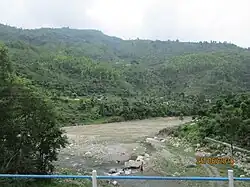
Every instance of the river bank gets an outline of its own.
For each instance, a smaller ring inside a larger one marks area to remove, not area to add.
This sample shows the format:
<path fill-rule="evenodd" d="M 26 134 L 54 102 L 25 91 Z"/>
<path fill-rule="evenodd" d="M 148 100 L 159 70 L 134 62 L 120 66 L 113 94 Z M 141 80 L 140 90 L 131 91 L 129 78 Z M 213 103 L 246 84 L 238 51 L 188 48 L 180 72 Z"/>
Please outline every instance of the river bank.
<path fill-rule="evenodd" d="M 209 166 L 196 165 L 195 155 L 196 151 L 188 142 L 184 142 L 168 135 L 159 135 L 159 131 L 165 128 L 173 128 L 190 121 L 190 117 L 183 120 L 176 118 L 158 118 L 156 119 L 106 124 L 96 125 L 66 127 L 65 129 L 70 141 L 70 145 L 61 152 L 59 159 L 57 163 L 58 168 L 66 168 L 79 174 L 90 174 L 93 169 L 97 170 L 99 175 L 147 175 L 170 176 L 217 176 L 221 175 L 217 168 Z M 150 181 L 121 180 L 108 182 L 112 185 L 127 187 L 133 186 L 138 187 L 150 186 L 161 187 L 168 185 L 172 187 L 186 187 L 190 186 L 203 187 L 215 187 L 219 186 L 224 187 L 224 184 L 216 182 L 198 182 L 170 181 Z M 139 156 L 144 161 L 144 168 L 143 172 L 136 168 L 132 169 L 123 170 L 126 166 L 125 162 L 135 163 Z"/>

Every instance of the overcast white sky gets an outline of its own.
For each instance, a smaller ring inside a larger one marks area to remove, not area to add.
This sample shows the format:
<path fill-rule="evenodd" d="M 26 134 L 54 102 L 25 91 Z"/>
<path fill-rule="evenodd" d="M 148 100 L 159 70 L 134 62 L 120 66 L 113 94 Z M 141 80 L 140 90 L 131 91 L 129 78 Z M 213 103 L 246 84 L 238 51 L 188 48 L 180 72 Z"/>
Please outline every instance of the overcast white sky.
<path fill-rule="evenodd" d="M 53 27 L 63 27 L 68 26 L 72 28 L 85 28 L 98 29 L 109 35 L 117 36 L 125 39 L 132 38 L 142 38 L 166 40 L 170 39 L 173 40 L 178 39 L 182 41 L 203 41 L 205 40 L 228 41 L 244 47 L 250 47 L 250 0 L 0 0 L 0 23 L 26 28 Z"/>

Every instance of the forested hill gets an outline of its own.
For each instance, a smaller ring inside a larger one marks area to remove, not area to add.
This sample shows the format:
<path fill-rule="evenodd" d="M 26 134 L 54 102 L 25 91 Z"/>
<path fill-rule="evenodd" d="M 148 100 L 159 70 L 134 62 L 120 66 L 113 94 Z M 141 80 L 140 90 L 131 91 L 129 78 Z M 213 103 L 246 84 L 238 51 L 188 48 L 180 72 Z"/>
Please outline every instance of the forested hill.
<path fill-rule="evenodd" d="M 86 56 L 96 60 L 121 62 L 132 63 L 154 64 L 164 62 L 168 57 L 185 54 L 220 51 L 244 51 L 244 49 L 240 48 L 233 44 L 223 43 L 218 43 L 211 41 L 210 43 L 206 42 L 193 43 L 191 42 L 167 41 L 163 41 L 139 40 L 141 39 L 133 40 L 123 40 L 119 38 L 107 36 L 100 31 L 94 30 L 80 30 L 65 28 L 56 29 L 46 28 L 37 29 L 33 30 L 21 29 L 0 24 L 0 40 L 7 42 L 9 46 L 16 47 L 18 41 L 24 42 L 28 45 L 36 46 L 44 50 L 48 50 L 66 55 L 81 56 Z"/>
<path fill-rule="evenodd" d="M 250 148 L 250 94 L 246 92 L 250 91 L 250 51 L 228 43 L 205 42 L 193 43 L 174 41 L 124 40 L 106 35 L 99 31 L 91 30 L 76 30 L 67 28 L 24 30 L 0 24 L 0 124 L 2 128 L 0 132 L 0 173 L 13 174 L 53 174 L 54 165 L 60 148 L 64 148 L 68 142 L 60 126 L 79 125 L 94 123 L 105 123 L 156 117 L 178 116 L 181 121 L 186 116 L 193 116 L 196 120 L 177 129 L 173 134 L 196 144 L 204 143 L 205 137 L 209 137 L 227 142 L 234 145 Z M 38 182 L 42 182 L 40 186 L 49 185 L 58 186 L 62 185 L 61 181 L 37 181 L 17 180 L 13 181 L 9 180 L 0 180 L 0 186 L 38 186 Z M 165 129 L 164 131 L 169 134 L 172 132 Z M 65 187 L 71 184 L 65 183 Z"/>
<path fill-rule="evenodd" d="M 9 55 L 17 76 L 39 90 L 41 94 L 46 94 L 52 98 L 64 122 L 86 121 L 88 119 L 97 119 L 109 116 L 121 116 L 125 119 L 133 119 L 169 115 L 177 115 L 181 114 L 188 115 L 197 113 L 197 102 L 204 101 L 204 98 L 212 98 L 225 93 L 235 93 L 248 91 L 250 87 L 250 51 L 229 43 L 207 42 L 192 43 L 188 42 L 172 41 L 126 40 L 108 36 L 99 31 L 93 30 L 79 30 L 66 28 L 56 29 L 45 28 L 30 30 L 20 29 L 0 24 L 0 40 L 9 48 Z M 68 102 L 67 98 L 73 98 L 80 99 L 80 102 Z M 173 101 L 171 107 L 167 101 Z"/>

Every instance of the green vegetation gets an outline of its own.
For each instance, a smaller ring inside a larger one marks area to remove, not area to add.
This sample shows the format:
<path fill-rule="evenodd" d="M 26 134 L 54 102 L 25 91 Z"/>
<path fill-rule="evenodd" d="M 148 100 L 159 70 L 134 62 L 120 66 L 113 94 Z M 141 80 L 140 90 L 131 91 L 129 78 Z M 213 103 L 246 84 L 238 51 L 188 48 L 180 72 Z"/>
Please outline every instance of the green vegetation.
<path fill-rule="evenodd" d="M 249 90 L 250 86 L 248 79 L 249 75 L 248 71 L 250 58 L 249 50 L 228 43 L 204 42 L 196 43 L 173 41 L 125 40 L 105 35 L 101 31 L 89 30 L 76 30 L 67 28 L 57 29 L 50 29 L 46 28 L 33 30 L 18 29 L 0 24 L 0 39 L 8 46 L 13 66 L 19 78 L 28 82 L 52 100 L 59 114 L 59 120 L 62 125 L 77 124 L 86 124 L 101 121 L 105 122 L 107 118 L 114 117 L 110 121 L 121 120 L 140 119 L 150 117 L 172 115 L 191 115 L 198 111 L 189 110 L 192 108 L 193 98 L 201 98 L 212 99 L 223 93 L 242 92 Z M 83 103 L 87 102 L 92 99 L 90 107 L 83 109 Z M 150 110 L 144 113 L 137 111 L 141 107 Z M 165 103 L 171 103 L 170 107 Z M 157 105 L 162 106 L 159 110 Z M 135 114 L 130 114 L 132 110 Z"/>
<path fill-rule="evenodd" d="M 233 44 L 216 42 L 201 42 L 197 43 L 173 41 L 125 40 L 108 36 L 99 31 L 93 30 L 78 30 L 66 28 L 56 29 L 45 28 L 32 30 L 20 29 L 0 24 L 0 39 L 5 45 L 0 47 L 0 105 L 2 129 L 0 133 L 0 145 L 3 150 L 0 155 L 0 172 L 5 173 L 51 173 L 53 169 L 52 161 L 56 160 L 58 150 L 66 145 L 67 141 L 58 126 L 77 124 L 102 123 L 165 116 L 179 116 L 181 120 L 186 116 L 199 116 L 197 123 L 179 128 L 178 136 L 184 136 L 194 141 L 202 141 L 206 136 L 222 140 L 245 147 L 249 147 L 249 113 L 250 96 L 243 94 L 249 91 L 250 87 L 249 77 L 250 61 L 250 52 Z M 227 95 L 221 99 L 220 95 Z M 7 47 L 9 52 L 7 56 Z"/>
<path fill-rule="evenodd" d="M 234 94 L 223 96 L 219 98 L 212 104 L 205 108 L 195 123 L 188 124 L 178 128 L 174 135 L 187 138 L 194 142 L 203 142 L 205 139 L 205 137 L 210 137 L 222 141 L 230 143 L 232 146 L 235 145 L 242 147 L 249 148 L 250 144 L 250 108 L 250 95 L 246 93 L 244 94 Z"/>
<path fill-rule="evenodd" d="M 58 149 L 65 146 L 67 142 L 56 122 L 56 115 L 52 107 L 47 100 L 33 90 L 28 87 L 26 87 L 22 80 L 15 77 L 12 67 L 10 60 L 9 62 L 7 47 L 0 45 L 0 86 L 0 107 L 1 115 L 0 117 L 1 121 L 0 144 L 1 149 L 0 158 L 0 173 L 6 173 L 47 174 L 52 173 L 54 168 L 52 162 L 57 159 Z"/>

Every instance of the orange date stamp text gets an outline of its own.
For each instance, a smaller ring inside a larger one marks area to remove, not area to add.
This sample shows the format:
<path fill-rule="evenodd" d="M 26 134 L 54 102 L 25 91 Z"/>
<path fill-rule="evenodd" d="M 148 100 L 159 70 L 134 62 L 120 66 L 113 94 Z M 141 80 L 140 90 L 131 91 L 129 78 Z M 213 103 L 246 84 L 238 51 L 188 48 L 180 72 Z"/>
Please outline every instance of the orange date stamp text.
<path fill-rule="evenodd" d="M 229 164 L 233 166 L 235 162 L 233 158 L 227 157 L 197 157 L 196 160 L 196 164 L 207 164 L 211 165 L 222 164 Z"/>

